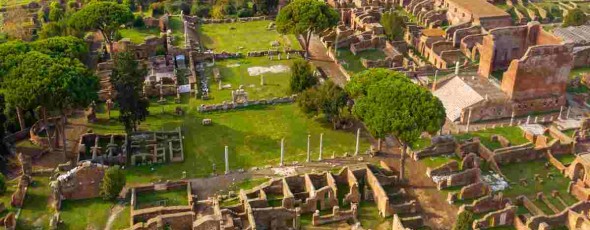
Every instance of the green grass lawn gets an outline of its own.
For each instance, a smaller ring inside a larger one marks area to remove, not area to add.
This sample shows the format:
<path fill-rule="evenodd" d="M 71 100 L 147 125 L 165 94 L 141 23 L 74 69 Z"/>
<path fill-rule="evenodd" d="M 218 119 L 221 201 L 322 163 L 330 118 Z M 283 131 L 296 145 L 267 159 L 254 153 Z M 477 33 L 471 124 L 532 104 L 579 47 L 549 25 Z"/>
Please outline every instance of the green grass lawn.
<path fill-rule="evenodd" d="M 489 129 L 480 131 L 463 134 L 459 134 L 454 136 L 459 140 L 465 140 L 474 137 L 479 137 L 482 144 L 483 144 L 488 148 L 493 151 L 494 150 L 502 147 L 499 142 L 495 142 L 491 141 L 491 136 L 497 134 L 502 135 L 510 141 L 513 146 L 523 144 L 529 142 L 524 136 L 523 130 L 516 126 L 511 127 L 501 127 L 493 129 Z"/>
<path fill-rule="evenodd" d="M 164 204 L 160 202 L 165 202 L 165 207 L 166 206 L 188 205 L 187 194 L 186 189 L 174 189 L 176 190 L 145 192 L 137 193 L 137 208 L 144 208 L 158 206 Z"/>
<path fill-rule="evenodd" d="M 227 51 L 228 52 L 241 52 L 245 54 L 250 51 L 262 51 L 272 49 L 271 42 L 275 41 L 279 41 L 281 48 L 290 48 L 296 50 L 302 50 L 301 46 L 294 35 L 281 35 L 274 30 L 268 30 L 267 27 L 272 21 L 254 21 L 252 22 L 243 22 L 216 24 L 205 24 L 200 27 L 200 37 L 202 42 L 207 49 L 211 49 L 217 52 Z"/>
<path fill-rule="evenodd" d="M 0 203 L 3 203 L 5 208 L 8 209 L 3 212 L 0 212 L 0 217 L 2 217 L 10 211 L 14 211 L 10 204 L 12 195 L 15 191 L 18 185 L 18 179 L 12 179 L 14 180 L 6 181 L 6 191 L 2 194 L 0 194 Z"/>
<path fill-rule="evenodd" d="M 130 227 L 129 225 L 130 217 L 130 207 L 128 204 L 123 211 L 119 214 L 113 223 L 112 229 L 117 230 L 126 229 Z"/>
<path fill-rule="evenodd" d="M 53 213 L 50 210 L 48 201 L 51 191 L 49 184 L 49 178 L 40 176 L 38 177 L 33 177 L 31 185 L 28 188 L 25 200 L 18 221 L 18 229 L 48 228 L 49 224 L 49 221 Z"/>
<path fill-rule="evenodd" d="M 346 152 L 352 153 L 355 148 L 355 133 L 330 129 L 332 125 L 319 122 L 303 114 L 295 104 L 251 107 L 246 109 L 229 112 L 220 112 L 203 114 L 196 112 L 196 106 L 202 102 L 185 97 L 181 106 L 188 110 L 187 115 L 181 117 L 173 114 L 174 108 L 179 105 L 172 103 L 162 106 L 152 102 L 150 109 L 151 115 L 139 127 L 143 130 L 172 130 L 179 126 L 183 127 L 185 158 L 184 162 L 149 166 L 139 166 L 126 168 L 128 183 L 143 183 L 171 179 L 180 179 L 184 170 L 189 178 L 206 176 L 212 173 L 212 163 L 216 164 L 217 172 L 221 173 L 224 166 L 223 154 L 225 145 L 229 145 L 230 157 L 230 169 L 235 170 L 241 168 L 246 169 L 256 166 L 277 165 L 280 157 L 280 139 L 285 137 L 285 162 L 299 161 L 304 162 L 306 158 L 307 135 L 312 134 L 312 159 L 318 159 L 320 133 L 324 133 L 324 156 L 331 156 L 334 151 L 338 156 Z M 119 113 L 113 111 L 111 120 L 99 122 L 90 126 L 95 133 L 124 133 L 123 127 L 115 120 Z M 202 126 L 201 121 L 205 118 L 211 118 L 214 124 L 210 126 Z M 367 149 L 369 145 L 368 140 L 362 139 L 361 149 Z M 102 119 L 107 119 L 105 113 L 99 110 L 98 117 Z M 160 112 L 163 106 L 165 113 Z"/>
<path fill-rule="evenodd" d="M 242 59 L 231 59 L 215 62 L 215 66 L 207 69 L 206 73 L 209 78 L 209 95 L 210 99 L 199 101 L 202 104 L 213 104 L 220 103 L 224 101 L 231 101 L 231 91 L 237 89 L 242 85 L 248 94 L 248 99 L 270 99 L 274 97 L 281 97 L 289 95 L 289 85 L 291 74 L 289 70 L 285 72 L 275 73 L 268 72 L 263 74 L 265 86 L 260 86 L 261 76 L 251 76 L 248 72 L 248 68 L 282 66 L 290 68 L 294 60 L 275 60 L 271 61 L 266 57 L 254 57 Z M 219 86 L 213 76 L 212 68 L 218 68 L 222 79 L 221 81 L 223 85 L 231 83 L 232 89 L 225 89 L 219 90 Z"/>
<path fill-rule="evenodd" d="M 430 146 L 431 144 L 431 139 L 429 138 L 419 138 L 416 142 L 412 143 L 411 148 L 415 151 L 421 150 L 425 148 Z"/>
<path fill-rule="evenodd" d="M 509 164 L 509 165 L 500 166 L 503 174 L 507 177 L 511 184 L 509 188 L 503 191 L 504 195 L 512 199 L 520 195 L 526 195 L 529 199 L 534 200 L 535 196 L 538 192 L 542 192 L 547 196 L 551 196 L 551 192 L 555 190 L 559 191 L 564 201 L 570 205 L 576 202 L 576 199 L 567 192 L 567 188 L 570 180 L 562 175 L 556 168 L 552 166 L 547 169 L 545 166 L 546 161 L 540 160 L 533 161 Z M 544 181 L 543 183 L 534 180 L 534 174 L 539 174 Z M 528 186 L 522 186 L 519 182 L 521 178 L 526 178 L 528 182 Z M 554 175 L 553 179 L 546 178 L 548 173 L 552 173 Z"/>
<path fill-rule="evenodd" d="M 64 224 L 60 225 L 60 229 L 104 229 L 109 216 L 111 208 L 115 205 L 115 203 L 102 200 L 102 198 L 91 198 L 93 199 L 75 200 L 67 200 L 62 202 L 61 214 L 61 218 Z M 129 221 L 129 217 L 125 220 Z"/>
<path fill-rule="evenodd" d="M 171 16 L 169 19 L 169 26 L 172 31 L 172 35 L 174 38 L 173 45 L 179 47 L 183 48 L 185 43 L 184 34 L 184 26 L 182 21 L 179 16 Z"/>
<path fill-rule="evenodd" d="M 461 163 L 461 160 L 454 154 L 450 155 L 444 155 L 440 156 L 428 157 L 420 160 L 424 163 L 424 164 L 426 167 L 435 168 L 447 163 L 451 161 L 451 160 L 455 160 L 460 163 Z"/>
<path fill-rule="evenodd" d="M 338 51 L 338 59 L 340 63 L 348 72 L 355 73 L 360 72 L 367 69 L 361 64 L 361 58 L 372 60 L 384 59 L 386 57 L 385 53 L 381 50 L 376 49 L 374 50 L 368 50 L 360 52 L 355 56 L 349 49 L 339 48 Z"/>
<path fill-rule="evenodd" d="M 576 155 L 572 154 L 560 154 L 562 155 L 558 155 L 554 157 L 559 160 L 562 164 L 567 165 L 571 164 L 575 159 L 576 157 Z"/>
<path fill-rule="evenodd" d="M 134 43 L 139 44 L 144 42 L 145 41 L 145 37 L 152 35 L 159 37 L 160 33 L 160 29 L 158 28 L 150 28 L 144 27 L 142 28 L 127 28 L 119 30 L 120 33 L 122 38 L 128 38 Z"/>

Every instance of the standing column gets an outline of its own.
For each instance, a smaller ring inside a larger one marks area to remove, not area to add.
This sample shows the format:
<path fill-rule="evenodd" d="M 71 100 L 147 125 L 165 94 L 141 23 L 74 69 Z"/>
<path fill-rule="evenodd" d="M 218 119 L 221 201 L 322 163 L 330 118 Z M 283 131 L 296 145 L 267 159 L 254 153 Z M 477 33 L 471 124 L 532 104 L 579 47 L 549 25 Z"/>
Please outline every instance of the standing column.
<path fill-rule="evenodd" d="M 228 160 L 229 150 L 228 146 L 225 146 L 225 174 L 229 174 L 230 170 L 229 172 L 229 164 Z"/>
<path fill-rule="evenodd" d="M 322 160 L 323 146 L 323 133 L 321 133 L 320 136 L 320 143 L 319 156 L 318 160 L 320 161 Z"/>
<path fill-rule="evenodd" d="M 307 157 L 306 161 L 309 162 L 311 161 L 310 148 L 310 141 L 311 135 L 308 134 L 307 139 Z"/>
<path fill-rule="evenodd" d="M 360 142 L 360 133 L 361 129 L 359 127 L 357 130 L 356 140 L 355 153 L 354 155 L 357 156 L 359 152 Z"/>
<path fill-rule="evenodd" d="M 510 126 L 512 126 L 514 121 L 515 113 L 513 109 L 511 116 L 510 122 Z"/>
<path fill-rule="evenodd" d="M 529 124 L 530 122 L 530 115 L 527 116 L 526 124 Z"/>
<path fill-rule="evenodd" d="M 572 107 L 568 107 L 566 115 L 566 119 L 569 119 L 571 108 Z"/>
<path fill-rule="evenodd" d="M 435 91 L 436 89 L 437 80 L 438 70 L 435 70 L 434 80 L 432 85 L 432 89 L 430 90 Z"/>
<path fill-rule="evenodd" d="M 561 106 L 560 109 L 558 120 L 561 120 L 562 116 L 563 108 L 563 106 Z"/>
<path fill-rule="evenodd" d="M 469 132 L 470 121 L 472 112 L 472 110 L 470 107 L 469 111 L 467 123 L 466 128 L 466 132 Z"/>
<path fill-rule="evenodd" d="M 281 150 L 280 155 L 281 153 L 280 158 L 280 166 L 283 166 L 284 164 L 284 138 L 282 138 L 281 141 Z"/>
<path fill-rule="evenodd" d="M 456 61 L 455 71 L 455 75 L 458 76 L 459 72 L 459 61 Z"/>

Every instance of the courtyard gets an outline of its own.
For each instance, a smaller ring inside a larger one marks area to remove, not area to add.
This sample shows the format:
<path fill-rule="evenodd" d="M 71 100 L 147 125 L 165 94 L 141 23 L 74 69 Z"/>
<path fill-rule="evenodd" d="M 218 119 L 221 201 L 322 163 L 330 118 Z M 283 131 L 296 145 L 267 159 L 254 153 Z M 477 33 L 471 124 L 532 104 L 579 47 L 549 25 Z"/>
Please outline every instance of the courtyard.
<path fill-rule="evenodd" d="M 278 33 L 273 29 L 268 28 L 272 21 L 266 20 L 261 21 L 243 22 L 216 24 L 209 24 L 201 25 L 199 33 L 201 41 L 206 49 L 212 50 L 217 53 L 224 52 L 240 52 L 244 54 L 250 51 L 264 51 L 278 48 L 296 50 L 301 50 L 302 48 L 294 35 L 282 35 Z M 273 47 L 271 43 L 277 41 L 280 45 Z"/>

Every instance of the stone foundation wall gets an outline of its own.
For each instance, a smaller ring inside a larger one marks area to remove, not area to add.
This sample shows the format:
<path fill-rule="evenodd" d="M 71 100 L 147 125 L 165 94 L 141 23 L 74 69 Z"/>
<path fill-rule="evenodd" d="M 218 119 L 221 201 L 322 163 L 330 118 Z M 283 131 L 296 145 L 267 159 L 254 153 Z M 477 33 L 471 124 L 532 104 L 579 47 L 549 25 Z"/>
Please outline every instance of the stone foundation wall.
<path fill-rule="evenodd" d="M 476 214 L 480 214 L 489 212 L 502 209 L 511 203 L 510 199 L 505 198 L 501 194 L 497 195 L 488 195 L 478 199 L 474 201 L 470 204 L 462 205 L 459 210 L 467 210 L 472 212 Z"/>
<path fill-rule="evenodd" d="M 473 229 L 484 229 L 503 226 L 509 226 L 513 225 L 514 220 L 516 217 L 516 210 L 519 209 L 515 206 L 509 206 L 503 209 L 493 212 L 487 214 L 483 217 L 479 219 L 474 221 L 472 225 Z"/>
<path fill-rule="evenodd" d="M 293 96 L 287 97 L 268 99 L 252 100 L 245 103 L 235 103 L 231 102 L 227 103 L 208 105 L 202 104 L 198 109 L 199 112 L 225 111 L 243 108 L 250 106 L 261 105 L 269 105 L 276 104 L 293 103 L 296 97 L 294 94 Z"/>
<path fill-rule="evenodd" d="M 475 169 L 470 169 L 457 173 L 453 174 L 442 180 L 437 183 L 437 189 L 439 190 L 450 187 L 460 186 L 464 186 L 470 184 L 475 183 L 480 181 L 480 178 L 481 170 L 477 168 L 473 168 Z"/>
<path fill-rule="evenodd" d="M 312 225 L 315 226 L 338 222 L 349 220 L 353 220 L 357 218 L 357 204 L 352 204 L 351 209 L 349 210 L 344 211 L 340 211 L 340 209 L 338 206 L 334 206 L 332 210 L 332 214 L 322 216 L 318 213 L 320 212 L 315 212 L 312 216 Z"/>

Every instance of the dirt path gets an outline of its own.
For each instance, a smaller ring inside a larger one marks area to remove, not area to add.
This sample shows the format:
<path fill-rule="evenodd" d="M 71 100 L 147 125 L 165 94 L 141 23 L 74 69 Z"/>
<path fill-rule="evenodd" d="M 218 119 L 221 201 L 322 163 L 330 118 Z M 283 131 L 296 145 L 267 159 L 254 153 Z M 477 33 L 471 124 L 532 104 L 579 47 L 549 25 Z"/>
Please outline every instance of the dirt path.
<path fill-rule="evenodd" d="M 450 204 L 446 202 L 446 193 L 437 190 L 436 184 L 426 175 L 426 166 L 419 161 L 415 161 L 406 157 L 406 179 L 409 179 L 408 184 L 402 187 L 405 188 L 409 195 L 418 201 L 422 210 L 422 215 L 425 220 L 425 225 L 437 230 L 450 229 L 455 221 L 458 210 L 458 207 Z M 400 167 L 400 163 L 399 156 L 400 152 L 393 140 L 386 140 L 386 152 L 395 155 L 384 159 L 393 169 L 399 171 Z"/>
<path fill-rule="evenodd" d="M 116 219 L 125 208 L 125 203 L 120 202 L 114 206 L 111 210 L 111 213 L 107 220 L 105 227 L 105 230 L 111 230 L 113 224 Z"/>
<path fill-rule="evenodd" d="M 332 60 L 327 54 L 327 50 L 321 42 L 318 36 L 312 36 L 310 43 L 310 56 L 311 61 L 314 65 L 323 69 L 326 73 L 332 80 L 332 81 L 341 86 L 345 85 L 347 81 L 345 74 L 340 70 L 339 65 Z"/>

